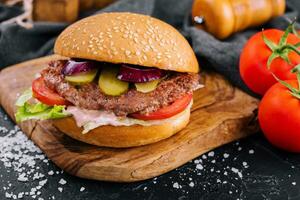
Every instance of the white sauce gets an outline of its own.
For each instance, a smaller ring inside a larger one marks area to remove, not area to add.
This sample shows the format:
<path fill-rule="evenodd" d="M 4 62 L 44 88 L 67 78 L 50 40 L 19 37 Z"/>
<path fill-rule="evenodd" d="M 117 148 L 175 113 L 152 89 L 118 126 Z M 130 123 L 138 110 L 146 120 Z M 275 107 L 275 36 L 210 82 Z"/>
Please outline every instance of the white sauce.
<path fill-rule="evenodd" d="M 109 111 L 99 110 L 89 110 L 83 109 L 73 106 L 68 106 L 66 111 L 71 114 L 72 114 L 75 120 L 78 127 L 83 127 L 83 134 L 84 134 L 95 128 L 106 125 L 119 126 L 125 126 L 140 125 L 147 126 L 158 125 L 164 123 L 165 123 L 173 118 L 173 117 L 167 119 L 161 120 L 150 120 L 148 121 L 140 120 L 132 118 L 124 117 L 120 117 L 116 116 L 113 112 Z M 190 112 L 190 109 L 192 105 L 192 101 L 189 106 L 182 112 L 175 116 L 179 117 L 178 116 L 178 115 L 182 115 L 182 117 L 185 112 Z M 177 120 L 181 120 L 180 116 Z"/>

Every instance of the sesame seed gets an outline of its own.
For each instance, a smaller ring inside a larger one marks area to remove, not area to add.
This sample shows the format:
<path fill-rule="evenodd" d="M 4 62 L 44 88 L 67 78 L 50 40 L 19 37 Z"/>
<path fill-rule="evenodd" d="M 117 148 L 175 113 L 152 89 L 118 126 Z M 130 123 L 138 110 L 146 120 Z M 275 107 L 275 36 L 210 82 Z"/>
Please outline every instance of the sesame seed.
<path fill-rule="evenodd" d="M 129 50 L 126 50 L 125 53 L 128 57 L 131 53 Z"/>

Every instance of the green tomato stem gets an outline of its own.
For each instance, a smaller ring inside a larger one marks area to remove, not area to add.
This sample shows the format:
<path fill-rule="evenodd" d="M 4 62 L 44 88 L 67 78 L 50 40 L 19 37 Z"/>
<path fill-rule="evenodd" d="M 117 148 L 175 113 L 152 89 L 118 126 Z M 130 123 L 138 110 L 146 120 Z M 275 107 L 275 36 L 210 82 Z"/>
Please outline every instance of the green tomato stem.
<path fill-rule="evenodd" d="M 295 19 L 288 27 L 285 31 L 278 44 L 275 43 L 269 39 L 264 35 L 264 30 L 262 30 L 262 36 L 263 40 L 268 48 L 272 51 L 272 53 L 269 57 L 267 62 L 267 66 L 269 70 L 270 68 L 270 66 L 274 59 L 278 58 L 279 57 L 285 61 L 289 64 L 291 64 L 291 63 L 288 56 L 291 51 L 292 53 L 292 51 L 300 55 L 300 51 L 298 48 L 300 47 L 300 43 L 298 43 L 294 45 L 287 43 L 287 41 L 289 34 L 295 32 L 295 21 L 296 23 Z"/>

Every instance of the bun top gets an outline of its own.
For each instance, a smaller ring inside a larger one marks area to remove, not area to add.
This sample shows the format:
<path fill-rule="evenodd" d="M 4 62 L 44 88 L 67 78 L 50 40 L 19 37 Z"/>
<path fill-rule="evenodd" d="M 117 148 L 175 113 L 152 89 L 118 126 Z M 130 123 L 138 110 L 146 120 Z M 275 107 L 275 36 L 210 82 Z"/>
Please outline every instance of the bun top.
<path fill-rule="evenodd" d="M 129 13 L 115 13 L 104 13 L 85 18 L 69 26 L 61 33 L 56 41 L 54 49 L 55 53 L 66 57 L 86 59 L 112 63 L 122 63 L 145 66 L 146 67 L 154 67 L 166 70 L 171 70 L 181 72 L 189 72 L 198 73 L 199 67 L 195 54 L 187 41 L 177 30 L 168 24 L 160 20 L 145 15 Z"/>

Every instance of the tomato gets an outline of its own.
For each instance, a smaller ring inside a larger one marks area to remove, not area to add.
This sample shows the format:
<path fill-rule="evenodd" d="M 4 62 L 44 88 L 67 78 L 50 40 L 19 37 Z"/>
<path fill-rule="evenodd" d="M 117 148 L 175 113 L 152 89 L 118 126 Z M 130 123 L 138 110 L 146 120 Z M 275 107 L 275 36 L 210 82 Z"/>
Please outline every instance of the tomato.
<path fill-rule="evenodd" d="M 193 97 L 193 95 L 191 94 L 187 94 L 187 95 L 180 99 L 179 99 L 170 105 L 166 107 L 164 107 L 158 110 L 147 115 L 145 115 L 138 113 L 131 114 L 130 116 L 137 119 L 146 120 L 156 120 L 169 118 L 181 112 L 188 106 L 191 101 Z"/>
<path fill-rule="evenodd" d="M 38 100 L 47 105 L 67 105 L 68 103 L 65 99 L 55 92 L 47 87 L 45 84 L 44 80 L 41 76 L 40 78 L 35 79 L 32 84 L 32 86 L 33 96 Z"/>
<path fill-rule="evenodd" d="M 290 90 L 286 87 L 281 84 L 282 83 L 277 83 L 270 88 L 266 93 L 261 102 L 259 106 L 258 121 L 259 119 L 260 126 L 263 132 L 266 137 L 273 145 L 285 150 L 293 152 L 300 152 L 300 100 L 292 95 Z M 295 88 L 298 88 L 298 84 L 297 80 L 288 80 L 290 81 L 285 81 Z"/>
<path fill-rule="evenodd" d="M 284 33 L 283 31 L 274 29 L 269 29 L 258 33 L 251 37 L 244 47 L 240 57 L 240 65 L 239 63 L 241 77 L 247 86 L 254 92 L 258 94 L 263 95 L 276 81 L 272 75 L 273 73 L 282 80 L 296 79 L 295 74 L 291 73 L 291 69 L 293 69 L 296 65 L 300 63 L 300 56 L 291 50 L 288 55 L 291 65 L 280 57 L 275 58 L 268 69 L 267 62 L 269 58 L 273 52 L 265 43 L 263 39 L 263 33 L 265 37 L 276 44 L 279 44 L 279 42 Z M 293 34 L 288 34 L 287 43 L 294 45 L 300 42 L 300 39 Z"/>

